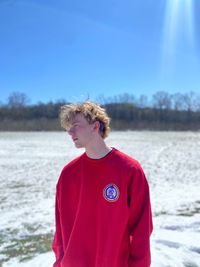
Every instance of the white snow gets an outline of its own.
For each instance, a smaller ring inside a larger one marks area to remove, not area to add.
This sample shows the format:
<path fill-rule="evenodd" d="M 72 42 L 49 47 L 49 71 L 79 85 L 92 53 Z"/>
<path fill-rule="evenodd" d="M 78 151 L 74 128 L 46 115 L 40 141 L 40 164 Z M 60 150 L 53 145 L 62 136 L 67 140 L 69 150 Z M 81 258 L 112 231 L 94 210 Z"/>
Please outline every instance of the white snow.
<path fill-rule="evenodd" d="M 152 256 L 152 267 L 195 267 L 200 266 L 200 177 L 200 132 L 156 132 L 140 131 L 129 132 L 113 132 L 107 139 L 108 145 L 113 146 L 134 157 L 140 162 L 146 174 L 150 186 L 154 225 L 154 229 L 151 240 Z M 0 139 L 0 257 L 0 267 L 49 267 L 53 264 L 54 256 L 49 247 L 49 253 L 34 252 L 29 260 L 24 260 L 19 256 L 8 256 L 6 252 L 11 248 L 18 248 L 21 239 L 43 235 L 53 235 L 54 229 L 54 208 L 55 186 L 62 167 L 68 162 L 83 151 L 75 148 L 65 132 L 38 132 L 28 133 L 20 132 L 16 133 L 6 132 L 0 132 Z M 35 244 L 32 240 L 33 248 Z"/>
<path fill-rule="evenodd" d="M 11 260 L 3 265 L 5 267 L 18 267 L 16 266 L 25 267 L 48 267 L 52 266 L 54 261 L 54 257 L 52 253 L 50 252 L 42 254 L 41 254 L 35 257 L 31 260 L 27 262 L 21 263 L 18 262 L 17 259 L 15 259 Z"/>

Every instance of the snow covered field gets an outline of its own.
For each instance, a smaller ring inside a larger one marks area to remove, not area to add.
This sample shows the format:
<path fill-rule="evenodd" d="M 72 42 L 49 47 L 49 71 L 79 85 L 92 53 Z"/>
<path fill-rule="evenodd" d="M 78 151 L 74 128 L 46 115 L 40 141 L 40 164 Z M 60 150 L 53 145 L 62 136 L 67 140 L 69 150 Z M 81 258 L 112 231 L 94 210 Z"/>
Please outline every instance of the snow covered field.
<path fill-rule="evenodd" d="M 65 132 L 5 133 L 1 132 L 0 137 L 0 267 L 51 267 L 55 256 L 50 250 L 50 246 L 54 229 L 54 197 L 56 184 L 61 168 L 70 160 L 83 152 L 75 148 Z M 152 250 L 152 267 L 200 267 L 200 132 L 133 132 L 113 132 L 107 140 L 107 143 L 138 159 L 143 167 L 150 185 L 154 223 L 154 231 L 151 238 Z"/>

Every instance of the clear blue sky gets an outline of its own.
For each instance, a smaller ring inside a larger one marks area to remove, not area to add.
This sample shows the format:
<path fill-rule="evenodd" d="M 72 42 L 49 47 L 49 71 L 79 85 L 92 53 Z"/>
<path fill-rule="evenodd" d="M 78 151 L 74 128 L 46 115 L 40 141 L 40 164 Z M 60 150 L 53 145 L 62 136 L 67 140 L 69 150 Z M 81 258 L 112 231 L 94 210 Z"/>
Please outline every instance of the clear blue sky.
<path fill-rule="evenodd" d="M 0 0 L 0 102 L 5 102 L 11 92 L 16 91 L 26 93 L 34 104 L 39 101 L 45 102 L 52 100 L 65 99 L 71 101 L 79 101 L 89 97 L 94 100 L 102 93 L 105 97 L 127 93 L 138 96 L 142 94 L 150 97 L 156 92 L 162 90 L 172 93 L 178 92 L 182 93 L 192 91 L 200 93 L 200 0 L 103 0 L 99 1 L 87 0 L 75 0 L 71 1 L 61 0 L 56 1 L 48 0 Z"/>

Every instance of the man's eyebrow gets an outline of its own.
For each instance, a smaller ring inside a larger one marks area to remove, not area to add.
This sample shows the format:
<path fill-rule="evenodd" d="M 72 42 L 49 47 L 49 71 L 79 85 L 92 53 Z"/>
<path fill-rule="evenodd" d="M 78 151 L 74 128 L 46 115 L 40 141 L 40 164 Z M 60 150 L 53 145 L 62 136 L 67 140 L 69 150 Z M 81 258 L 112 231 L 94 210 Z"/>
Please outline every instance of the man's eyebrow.
<path fill-rule="evenodd" d="M 78 123 L 80 122 L 77 120 L 75 120 L 71 122 L 71 125 L 75 125 L 73 124 Z"/>

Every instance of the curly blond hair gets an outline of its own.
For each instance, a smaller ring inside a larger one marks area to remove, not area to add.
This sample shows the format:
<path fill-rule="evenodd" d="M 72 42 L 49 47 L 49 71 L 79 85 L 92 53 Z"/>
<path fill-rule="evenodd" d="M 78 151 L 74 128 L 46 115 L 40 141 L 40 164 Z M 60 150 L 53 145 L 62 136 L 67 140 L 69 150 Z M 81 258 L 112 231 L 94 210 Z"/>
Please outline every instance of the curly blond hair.
<path fill-rule="evenodd" d="M 82 114 L 84 117 L 88 122 L 90 124 L 95 123 L 93 122 L 98 121 L 100 124 L 99 132 L 103 139 L 107 137 L 110 130 L 109 123 L 110 125 L 110 119 L 107 114 L 104 108 L 100 107 L 101 106 L 93 102 L 87 101 L 88 102 L 80 103 L 68 104 L 61 106 L 60 113 L 60 119 L 61 125 L 64 129 L 68 130 L 71 126 L 71 124 L 73 120 L 77 114 Z"/>

